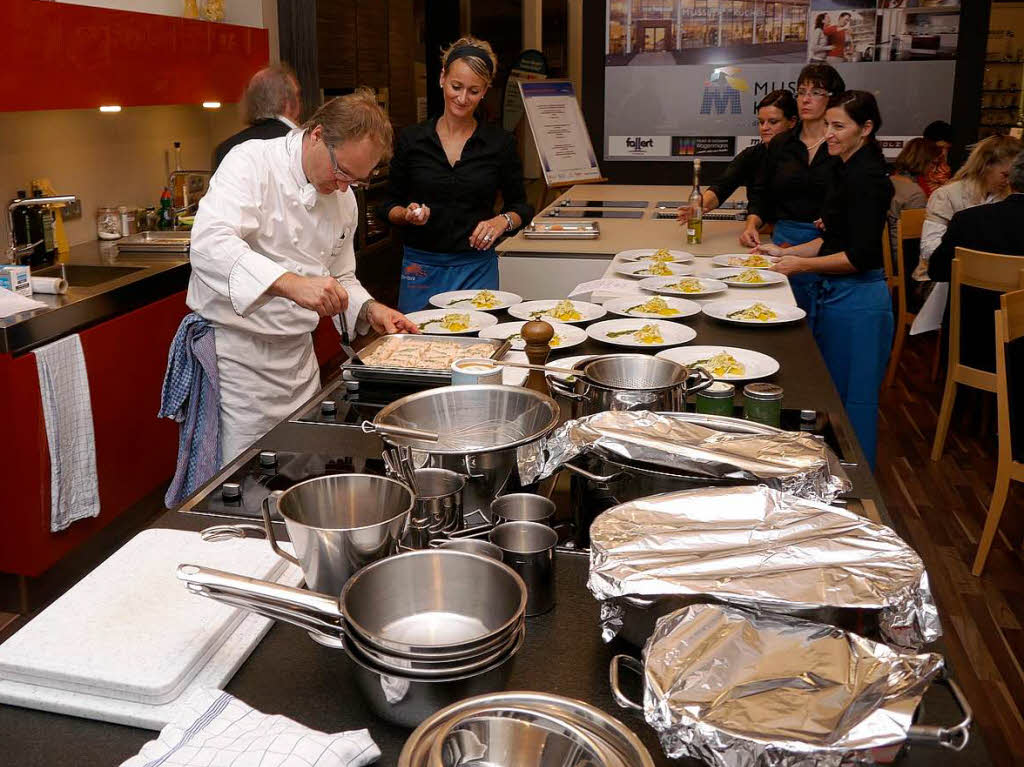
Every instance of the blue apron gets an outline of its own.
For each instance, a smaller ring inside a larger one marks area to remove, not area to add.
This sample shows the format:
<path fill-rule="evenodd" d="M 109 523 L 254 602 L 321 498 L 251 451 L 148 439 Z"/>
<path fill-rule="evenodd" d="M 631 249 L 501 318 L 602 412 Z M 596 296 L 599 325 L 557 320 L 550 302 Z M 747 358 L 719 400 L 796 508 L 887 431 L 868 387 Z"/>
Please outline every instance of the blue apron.
<path fill-rule="evenodd" d="M 891 300 L 882 268 L 850 275 L 815 275 L 818 279 L 812 290 L 813 298 L 808 317 L 812 332 L 845 408 L 862 449 L 873 470 L 875 464 L 879 392 L 889 358 L 894 328 Z"/>
<path fill-rule="evenodd" d="M 456 253 L 437 253 L 405 246 L 401 274 L 398 308 L 403 314 L 429 307 L 429 298 L 438 293 L 466 289 L 499 289 L 498 257 L 494 249 Z"/>
<path fill-rule="evenodd" d="M 780 220 L 775 223 L 772 235 L 772 242 L 777 245 L 784 246 L 790 246 L 803 244 L 822 236 L 821 232 L 814 223 L 791 220 Z M 798 306 L 810 315 L 812 310 L 816 286 L 820 280 L 820 276 L 812 273 L 789 274 L 789 282 Z"/>

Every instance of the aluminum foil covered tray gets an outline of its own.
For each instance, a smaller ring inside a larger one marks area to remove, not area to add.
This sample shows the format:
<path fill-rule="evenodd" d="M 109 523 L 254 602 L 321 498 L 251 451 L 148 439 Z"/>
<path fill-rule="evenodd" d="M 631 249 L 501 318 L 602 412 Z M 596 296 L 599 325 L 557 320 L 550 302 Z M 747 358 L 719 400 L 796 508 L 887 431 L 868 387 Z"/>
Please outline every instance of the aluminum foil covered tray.
<path fill-rule="evenodd" d="M 804 497 L 828 502 L 853 487 L 834 454 L 823 441 L 811 434 L 766 428 L 757 433 L 736 433 L 733 419 L 720 419 L 730 428 L 716 429 L 712 420 L 697 421 L 689 414 L 660 413 L 645 411 L 606 411 L 565 423 L 537 448 L 534 455 L 520 455 L 520 473 L 525 483 L 544 478 L 578 455 L 592 453 L 612 461 L 673 472 L 687 477 L 760 483 Z"/>
<path fill-rule="evenodd" d="M 706 488 L 667 493 L 622 504 L 599 515 L 591 526 L 589 589 L 602 604 L 602 630 L 607 641 L 621 629 L 630 598 L 675 598 L 670 610 L 690 602 L 721 602 L 765 612 L 802 616 L 830 615 L 838 609 L 874 616 L 883 638 L 904 647 L 918 647 L 941 637 L 941 627 L 921 558 L 892 530 L 847 511 L 760 486 Z"/>
<path fill-rule="evenodd" d="M 870 750 L 905 741 L 911 728 L 913 716 L 927 687 L 943 670 L 942 656 L 902 651 L 829 626 L 786 616 L 758 615 L 727 606 L 706 604 L 688 607 L 661 618 L 643 653 L 644 698 L 642 707 L 646 721 L 657 730 L 668 757 L 693 757 L 715 767 L 825 765 L 832 767 L 871 760 Z M 965 720 L 952 729 L 937 731 L 934 743 L 959 750 L 966 744 L 971 715 L 965 710 Z M 619 664 L 640 665 L 628 656 L 617 656 L 612 667 L 612 688 L 621 706 L 641 707 L 624 696 L 618 685 Z"/>

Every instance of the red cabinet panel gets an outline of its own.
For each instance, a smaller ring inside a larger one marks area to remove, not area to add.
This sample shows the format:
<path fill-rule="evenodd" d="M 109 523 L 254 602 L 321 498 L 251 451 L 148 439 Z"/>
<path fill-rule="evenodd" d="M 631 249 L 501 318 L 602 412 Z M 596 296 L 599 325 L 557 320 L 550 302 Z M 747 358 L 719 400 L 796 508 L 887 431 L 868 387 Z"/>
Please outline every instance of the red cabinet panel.
<path fill-rule="evenodd" d="M 199 103 L 208 100 L 236 102 L 252 74 L 269 62 L 268 30 L 150 14 L 31 0 L 3 0 L 0 4 L 0 28 L 5 30 L 6 75 L 0 79 L 0 109 L 6 111 L 81 108 L 94 108 L 104 104 L 128 106 Z"/>

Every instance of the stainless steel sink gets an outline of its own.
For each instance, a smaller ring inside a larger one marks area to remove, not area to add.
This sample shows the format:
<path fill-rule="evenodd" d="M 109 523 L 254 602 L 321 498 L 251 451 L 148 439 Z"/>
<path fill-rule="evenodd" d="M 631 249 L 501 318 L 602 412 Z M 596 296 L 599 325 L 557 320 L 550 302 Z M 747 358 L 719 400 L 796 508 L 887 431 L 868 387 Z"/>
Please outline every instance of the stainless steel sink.
<path fill-rule="evenodd" d="M 64 274 L 70 287 L 91 287 L 123 277 L 142 270 L 147 267 L 115 266 L 75 264 L 63 264 Z M 31 276 L 48 277 L 59 277 L 62 273 L 60 264 L 39 270 L 34 270 Z"/>

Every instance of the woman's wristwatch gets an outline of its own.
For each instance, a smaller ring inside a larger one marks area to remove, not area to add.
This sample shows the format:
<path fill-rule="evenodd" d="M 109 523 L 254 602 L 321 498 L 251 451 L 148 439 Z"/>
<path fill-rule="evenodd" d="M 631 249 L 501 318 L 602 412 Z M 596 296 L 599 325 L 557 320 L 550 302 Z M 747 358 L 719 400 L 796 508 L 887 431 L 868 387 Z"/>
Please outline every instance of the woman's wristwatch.
<path fill-rule="evenodd" d="M 507 222 L 506 232 L 511 232 L 515 227 L 513 219 L 509 213 L 503 213 L 501 214 Z"/>

